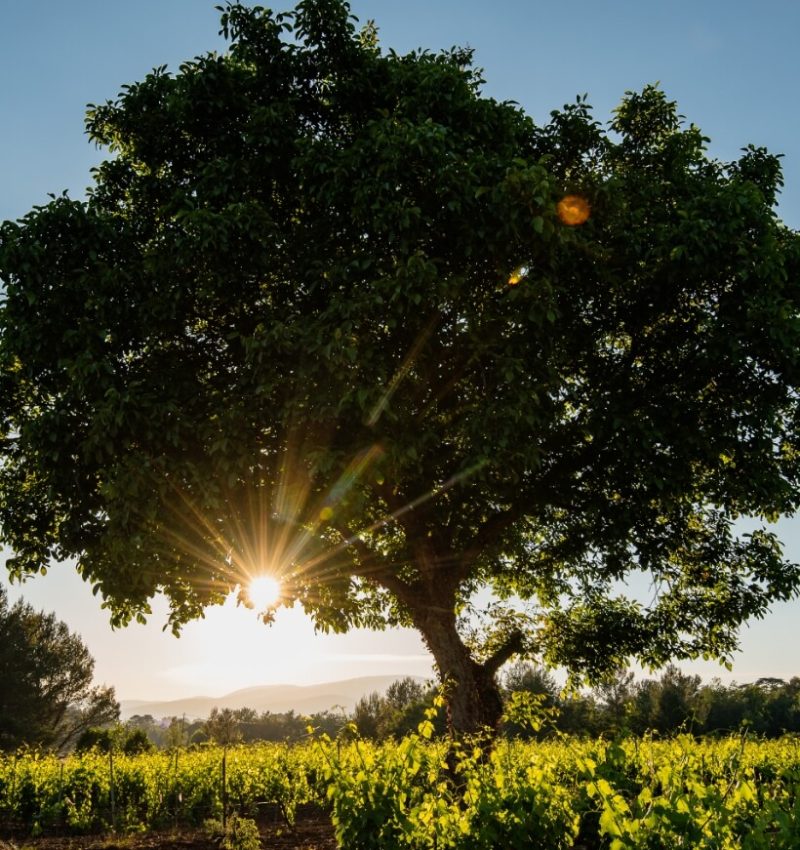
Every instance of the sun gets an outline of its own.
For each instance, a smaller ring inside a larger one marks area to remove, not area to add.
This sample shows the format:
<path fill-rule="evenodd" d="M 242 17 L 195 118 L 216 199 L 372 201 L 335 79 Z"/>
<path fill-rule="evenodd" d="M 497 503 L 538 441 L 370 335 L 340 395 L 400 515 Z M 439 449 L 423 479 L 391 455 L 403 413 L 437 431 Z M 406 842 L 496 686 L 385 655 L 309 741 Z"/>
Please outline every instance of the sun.
<path fill-rule="evenodd" d="M 247 595 L 250 601 L 258 611 L 263 611 L 271 607 L 279 600 L 281 593 L 281 586 L 278 580 L 271 576 L 265 575 L 261 575 L 253 578 L 249 583 L 247 589 Z"/>

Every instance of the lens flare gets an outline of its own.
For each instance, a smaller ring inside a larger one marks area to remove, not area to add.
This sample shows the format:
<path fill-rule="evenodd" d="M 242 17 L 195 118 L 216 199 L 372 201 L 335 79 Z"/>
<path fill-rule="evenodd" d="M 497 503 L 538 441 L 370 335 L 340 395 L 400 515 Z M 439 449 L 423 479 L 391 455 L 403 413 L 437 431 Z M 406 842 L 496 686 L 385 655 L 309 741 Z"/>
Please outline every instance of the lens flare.
<path fill-rule="evenodd" d="M 258 611 L 263 611 L 273 606 L 279 600 L 281 593 L 281 586 L 277 579 L 273 577 L 265 575 L 261 575 L 253 578 L 249 583 L 247 589 L 247 596 L 250 601 Z"/>
<path fill-rule="evenodd" d="M 528 272 L 528 267 L 523 265 L 516 268 L 511 274 L 508 279 L 508 285 L 512 286 L 516 286 L 524 279 Z"/>
<path fill-rule="evenodd" d="M 590 205 L 587 199 L 580 195 L 571 194 L 564 197 L 557 205 L 557 214 L 561 222 L 568 226 L 577 226 L 586 222 L 590 215 L 591 210 Z"/>

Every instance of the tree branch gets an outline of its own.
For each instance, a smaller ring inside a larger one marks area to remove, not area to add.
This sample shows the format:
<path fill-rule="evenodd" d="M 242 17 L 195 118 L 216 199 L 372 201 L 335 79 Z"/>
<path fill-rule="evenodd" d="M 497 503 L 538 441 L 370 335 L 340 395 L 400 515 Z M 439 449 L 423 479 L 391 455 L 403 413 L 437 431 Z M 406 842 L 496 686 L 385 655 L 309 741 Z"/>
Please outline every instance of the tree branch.
<path fill-rule="evenodd" d="M 361 568 L 353 568 L 353 575 L 357 576 L 365 581 L 382 585 L 393 594 L 403 603 L 407 600 L 410 589 L 409 585 L 392 572 L 387 565 L 378 563 L 379 557 L 356 535 L 348 535 L 346 528 L 334 526 L 345 542 L 345 546 L 352 546 L 358 554 Z"/>
<path fill-rule="evenodd" d="M 519 630 L 515 630 L 509 635 L 508 640 L 485 661 L 482 666 L 486 672 L 493 676 L 502 665 L 514 655 L 522 652 L 524 648 L 523 637 L 523 633 Z"/>

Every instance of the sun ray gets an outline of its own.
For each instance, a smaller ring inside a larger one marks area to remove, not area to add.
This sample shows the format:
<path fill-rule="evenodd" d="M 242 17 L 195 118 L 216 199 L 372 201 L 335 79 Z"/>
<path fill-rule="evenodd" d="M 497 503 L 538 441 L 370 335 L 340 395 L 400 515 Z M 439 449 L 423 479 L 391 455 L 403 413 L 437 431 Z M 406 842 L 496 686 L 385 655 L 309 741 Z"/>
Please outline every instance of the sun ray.
<path fill-rule="evenodd" d="M 432 333 L 441 320 L 441 313 L 436 312 L 420 332 L 398 370 L 392 378 L 387 388 L 371 413 L 366 424 L 371 427 L 375 425 L 394 394 L 412 367 L 424 345 L 426 344 Z"/>
<path fill-rule="evenodd" d="M 480 461 L 468 468 L 454 474 L 440 485 L 413 499 L 401 507 L 347 537 L 340 543 L 316 558 L 303 564 L 305 570 L 315 569 L 352 545 L 364 535 L 380 529 L 412 510 L 447 491 L 457 484 L 467 479 L 478 472 L 488 461 Z"/>
<path fill-rule="evenodd" d="M 167 561 L 179 553 L 181 563 L 193 562 L 198 573 L 195 587 L 215 598 L 238 591 L 240 601 L 265 613 L 304 598 L 311 586 L 353 574 L 351 560 L 357 559 L 361 576 L 396 571 L 408 565 L 395 561 L 383 547 L 381 530 L 475 474 L 484 465 L 480 462 L 456 473 L 434 487 L 357 529 L 349 528 L 336 510 L 351 490 L 365 480 L 385 450 L 380 443 L 370 444 L 355 454 L 326 493 L 315 489 L 313 476 L 305 466 L 305 441 L 296 436 L 278 464 L 254 467 L 229 490 L 221 493 L 216 488 L 206 496 L 192 481 L 182 487 L 172 478 L 165 482 L 176 498 L 165 501 L 174 520 L 157 522 Z M 328 530 L 340 538 L 331 540 Z"/>

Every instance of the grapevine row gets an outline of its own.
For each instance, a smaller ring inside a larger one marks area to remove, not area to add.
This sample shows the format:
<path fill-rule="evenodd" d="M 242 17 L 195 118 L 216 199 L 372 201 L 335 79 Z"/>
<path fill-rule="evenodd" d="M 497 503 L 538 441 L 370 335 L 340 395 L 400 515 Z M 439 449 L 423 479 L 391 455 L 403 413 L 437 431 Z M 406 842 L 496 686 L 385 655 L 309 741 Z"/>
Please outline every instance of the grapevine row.
<path fill-rule="evenodd" d="M 414 734 L 395 744 L 376 745 L 360 740 L 345 742 L 324 738 L 301 745 L 264 744 L 129 756 L 91 753 L 63 758 L 34 752 L 0 756 L 0 824 L 2 831 L 53 832 L 133 831 L 200 823 L 229 811 L 253 818 L 268 811 L 292 825 L 298 805 L 313 803 L 327 807 L 340 845 L 351 850 L 462 850 L 565 849 L 652 850 L 656 848 L 704 850 L 755 850 L 800 847 L 800 742 L 793 738 L 764 742 L 737 738 L 700 742 L 688 736 L 662 741 L 629 739 L 616 742 L 564 739 L 536 743 L 500 742 L 488 757 L 482 747 L 465 745 L 450 751 L 446 745 Z"/>

